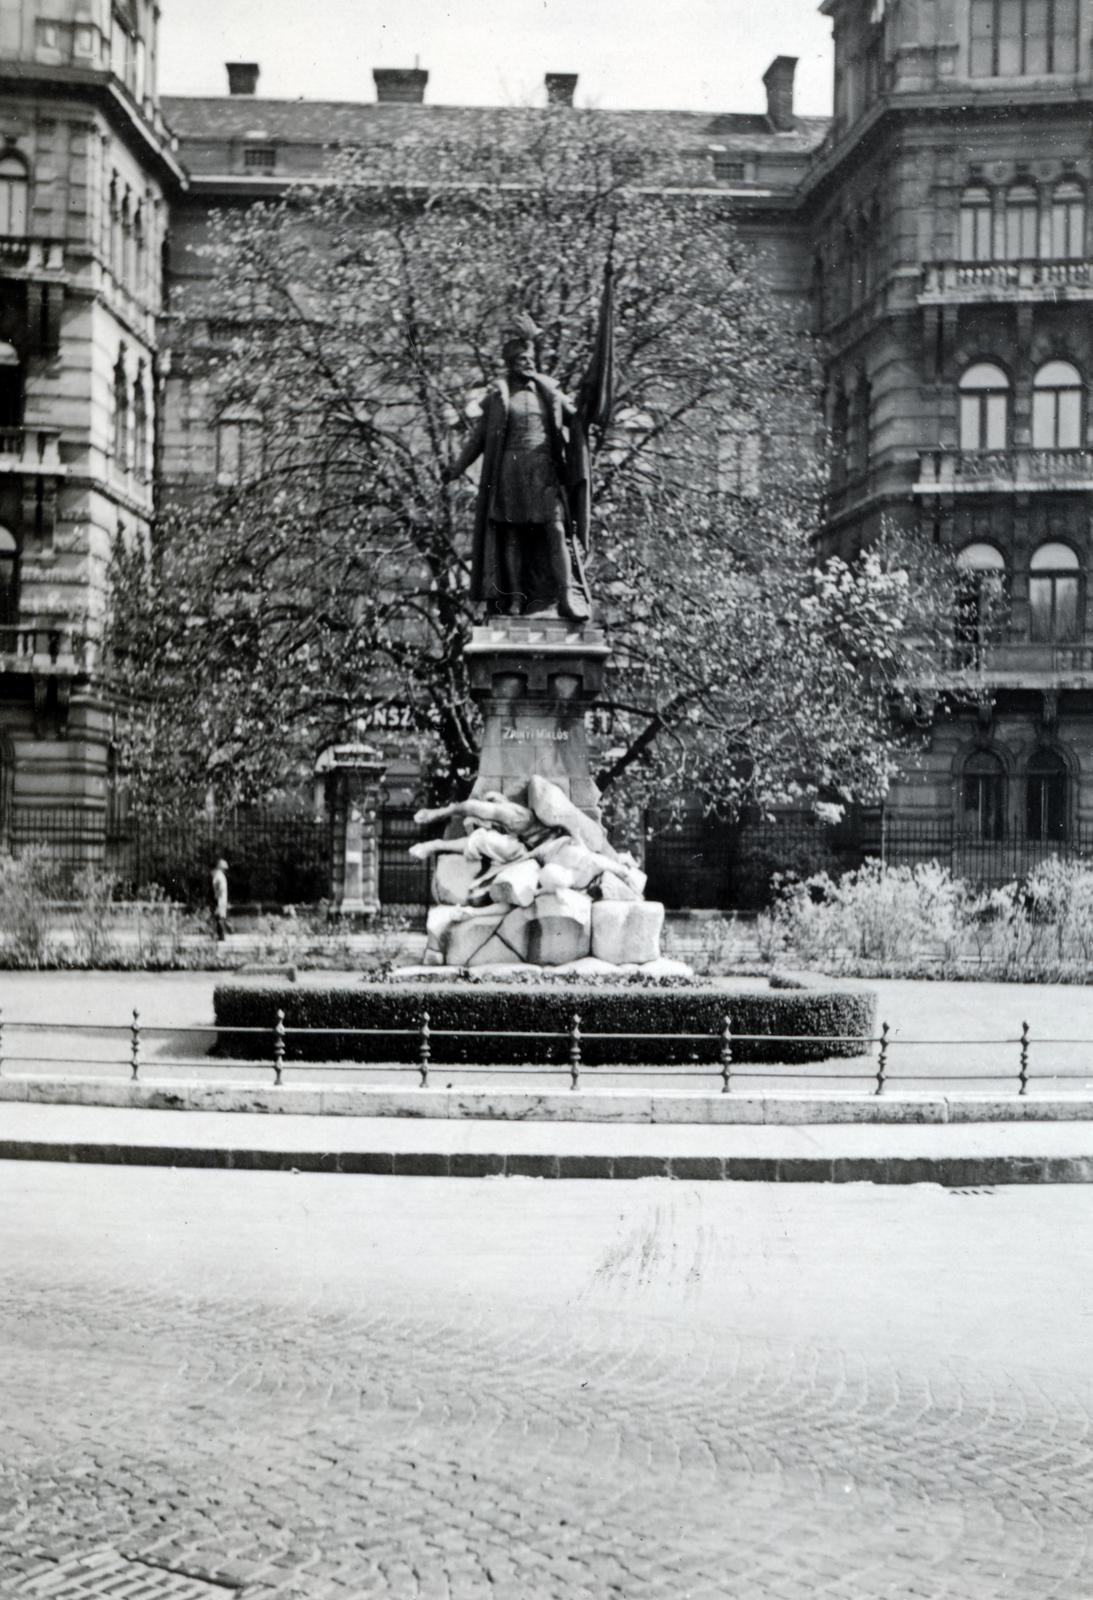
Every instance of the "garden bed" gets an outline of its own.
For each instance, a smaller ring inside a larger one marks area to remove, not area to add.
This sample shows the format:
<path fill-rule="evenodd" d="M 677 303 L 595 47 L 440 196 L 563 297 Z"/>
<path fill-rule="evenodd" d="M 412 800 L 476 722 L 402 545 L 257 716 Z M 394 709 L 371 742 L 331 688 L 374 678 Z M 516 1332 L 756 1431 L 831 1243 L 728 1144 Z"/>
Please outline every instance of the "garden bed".
<path fill-rule="evenodd" d="M 861 1055 L 874 1032 L 875 998 L 869 991 L 791 990 L 739 992 L 694 985 L 663 987 L 620 985 L 456 983 L 357 984 L 352 987 L 279 983 L 222 983 L 213 994 L 218 1054 L 239 1059 L 271 1059 L 278 1010 L 283 1011 L 285 1028 L 324 1030 L 308 1035 L 287 1032 L 284 1060 L 415 1062 L 421 1058 L 423 1016 L 428 1013 L 430 1057 L 436 1065 L 558 1065 L 569 1060 L 574 1012 L 579 1014 L 583 1066 L 715 1064 L 721 1060 L 726 1016 L 731 1026 L 733 1063 L 792 1063 Z"/>

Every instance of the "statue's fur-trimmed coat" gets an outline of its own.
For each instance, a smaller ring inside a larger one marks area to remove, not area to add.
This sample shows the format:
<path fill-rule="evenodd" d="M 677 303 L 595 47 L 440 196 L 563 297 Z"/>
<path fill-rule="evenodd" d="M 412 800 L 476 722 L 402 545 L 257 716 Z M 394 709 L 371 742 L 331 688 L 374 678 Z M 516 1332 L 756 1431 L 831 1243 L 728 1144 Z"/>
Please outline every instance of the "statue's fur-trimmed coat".
<path fill-rule="evenodd" d="M 471 434 L 451 468 L 451 476 L 458 476 L 481 455 L 482 466 L 478 489 L 472 550 L 471 599 L 481 602 L 496 599 L 501 590 L 497 537 L 490 519 L 490 508 L 499 473 L 509 411 L 510 392 L 507 380 L 501 377 L 489 391 Z M 567 533 L 574 555 L 575 576 L 585 589 L 582 558 L 589 545 L 589 459 L 586 435 L 578 411 L 552 378 L 536 373 L 531 380 L 539 397 L 563 507 Z"/>

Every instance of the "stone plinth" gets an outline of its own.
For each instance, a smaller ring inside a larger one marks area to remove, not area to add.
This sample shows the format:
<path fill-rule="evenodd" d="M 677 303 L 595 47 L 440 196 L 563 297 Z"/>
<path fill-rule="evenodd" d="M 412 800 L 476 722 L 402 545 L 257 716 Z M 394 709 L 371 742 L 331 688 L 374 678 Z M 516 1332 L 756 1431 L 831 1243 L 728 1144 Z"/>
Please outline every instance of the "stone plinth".
<path fill-rule="evenodd" d="M 386 768 L 381 753 L 368 745 L 350 744 L 329 747 L 320 755 L 315 771 L 323 776 L 327 808 L 331 819 L 330 893 L 332 912 L 338 917 L 362 919 L 373 917 L 379 908 L 379 874 L 378 819 L 380 803 L 380 785 Z"/>
<path fill-rule="evenodd" d="M 475 628 L 465 650 L 473 692 L 483 711 L 484 729 L 475 796 L 493 790 L 522 798 L 533 773 L 547 778 L 588 815 L 599 821 L 599 795 L 590 773 L 584 714 L 594 703 L 602 685 L 604 665 L 610 653 L 602 628 L 555 618 L 497 618 Z"/>

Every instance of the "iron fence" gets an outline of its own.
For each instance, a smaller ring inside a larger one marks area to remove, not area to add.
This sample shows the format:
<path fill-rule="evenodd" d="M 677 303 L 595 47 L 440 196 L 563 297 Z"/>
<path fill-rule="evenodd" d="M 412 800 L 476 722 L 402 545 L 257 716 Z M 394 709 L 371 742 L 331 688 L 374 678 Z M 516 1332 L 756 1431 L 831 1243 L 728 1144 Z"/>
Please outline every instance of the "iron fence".
<path fill-rule="evenodd" d="M 232 903 L 276 906 L 315 903 L 329 893 L 330 822 L 312 815 L 261 811 L 161 818 L 136 814 L 113 820 L 92 809 L 14 807 L 7 818 L 6 842 L 17 854 L 33 846 L 43 846 L 63 875 L 70 877 L 81 868 L 90 867 L 113 874 L 127 897 L 156 885 L 169 898 L 190 906 L 204 906 L 208 901 L 210 871 L 217 858 L 228 860 Z"/>
<path fill-rule="evenodd" d="M 1079 1078 L 1090 1081 L 1089 1051 L 1093 1040 L 1034 1035 L 1026 1020 L 1019 1034 L 983 1039 L 913 1039 L 894 1037 L 886 1021 L 875 1034 L 829 1035 L 780 1035 L 735 1033 L 727 1010 L 716 1033 L 596 1033 L 583 1030 L 580 1011 L 573 1009 L 567 1029 L 554 1030 L 497 1030 L 473 1036 L 556 1041 L 558 1059 L 552 1064 L 444 1063 L 441 1070 L 446 1082 L 457 1072 L 504 1076 L 561 1074 L 573 1092 L 594 1085 L 596 1078 L 710 1077 L 726 1095 L 739 1080 L 815 1079 L 823 1083 L 846 1082 L 865 1084 L 872 1099 L 903 1085 L 943 1081 L 949 1094 L 953 1083 L 1011 1082 L 1017 1098 L 1026 1098 L 1033 1078 L 1033 1055 L 1054 1047 L 1080 1048 L 1084 1055 L 1075 1069 L 1050 1060 L 1035 1073 L 1039 1084 L 1053 1084 Z M 0 1078 L 13 1076 L 10 1067 L 46 1061 L 56 1066 L 118 1067 L 129 1082 L 141 1082 L 141 1071 L 155 1065 L 168 1068 L 211 1068 L 214 1074 L 269 1068 L 273 1087 L 283 1086 L 286 1067 L 306 1077 L 333 1067 L 360 1073 L 379 1071 L 410 1074 L 421 1088 L 429 1088 L 435 1039 L 469 1037 L 461 1030 L 433 1028 L 429 1011 L 424 1007 L 414 1028 L 287 1027 L 283 1009 L 277 1008 L 268 1026 L 201 1024 L 168 1027 L 144 1023 L 135 1007 L 128 1022 L 119 1024 L 64 1023 L 0 1019 Z M 583 1053 L 587 1041 L 609 1037 L 614 1039 L 692 1041 L 716 1046 L 716 1062 L 706 1065 L 696 1062 L 662 1065 L 587 1065 Z M 292 1039 L 381 1035 L 416 1040 L 415 1061 L 381 1063 L 289 1059 Z M 970 1073 L 949 1070 L 920 1072 L 893 1070 L 892 1055 L 922 1046 L 961 1048 L 980 1045 L 1007 1052 L 997 1071 Z M 734 1061 L 735 1047 L 751 1042 L 861 1044 L 860 1057 L 845 1061 L 847 1070 L 831 1070 L 831 1060 L 763 1064 Z M 224 1032 L 266 1039 L 269 1047 L 265 1059 L 175 1055 L 149 1060 L 146 1054 L 148 1036 L 164 1039 L 209 1036 L 214 1044 Z M 121 1053 L 115 1056 L 12 1054 L 11 1041 L 14 1034 L 82 1039 L 121 1039 Z M 46 1080 L 46 1073 L 18 1076 Z"/>
<path fill-rule="evenodd" d="M 875 819 L 857 817 L 833 827 L 808 814 L 795 814 L 781 818 L 746 820 L 729 824 L 700 816 L 685 816 L 675 825 L 657 828 L 654 822 L 649 828 L 646 846 L 647 895 L 673 909 L 710 909 L 753 911 L 768 906 L 780 877 L 804 878 L 823 870 L 835 876 L 860 866 L 869 855 L 880 852 L 880 829 Z"/>
<path fill-rule="evenodd" d="M 877 812 L 853 813 L 834 827 L 806 813 L 728 823 L 693 814 L 669 826 L 649 818 L 646 849 L 647 895 L 674 910 L 755 911 L 769 904 L 780 878 L 804 878 L 821 871 L 836 877 L 876 857 L 895 866 L 937 861 L 958 876 L 983 887 L 1021 879 L 1047 859 L 1093 860 L 1093 824 L 1075 824 L 1060 838 L 1032 839 L 1013 834 L 988 839 L 963 831 L 954 817 L 922 818 Z M 216 816 L 206 814 L 153 818 L 138 812 L 118 819 L 90 807 L 14 807 L 0 814 L 0 841 L 17 852 L 43 844 L 56 864 L 70 876 L 87 865 L 113 874 L 128 898 L 156 884 L 168 898 L 193 907 L 207 904 L 209 870 L 220 856 L 228 861 L 232 903 L 264 906 L 316 904 L 330 893 L 331 820 L 306 812 L 243 810 Z M 409 846 L 426 834 L 413 820 L 413 808 L 388 806 L 381 810 L 378 834 L 380 904 L 424 908 L 430 901 L 430 868 L 408 856 Z"/>
<path fill-rule="evenodd" d="M 1012 834 L 988 839 L 963 830 L 952 817 L 925 819 L 885 815 L 882 820 L 878 852 L 882 860 L 893 865 L 913 865 L 934 860 L 957 876 L 983 888 L 1023 878 L 1048 860 L 1093 861 L 1093 827 L 1087 824 L 1076 825 L 1058 838 L 1037 839 Z"/>

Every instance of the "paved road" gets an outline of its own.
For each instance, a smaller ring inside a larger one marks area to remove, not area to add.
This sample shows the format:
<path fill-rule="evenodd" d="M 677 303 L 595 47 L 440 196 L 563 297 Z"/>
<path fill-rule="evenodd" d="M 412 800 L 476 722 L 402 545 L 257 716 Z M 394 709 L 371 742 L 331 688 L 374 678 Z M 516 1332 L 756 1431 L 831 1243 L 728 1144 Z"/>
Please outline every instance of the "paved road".
<path fill-rule="evenodd" d="M 408 1181 L 0 1165 L 0 1597 L 27 1596 L 44 1568 L 64 1600 L 101 1594 L 224 1598 L 209 1582 L 237 1585 L 243 1600 L 326 1600 L 377 1595 L 399 1600 L 713 1600 L 880 1600 L 1088 1600 L 1093 1593 L 1093 1379 L 1088 1356 L 1093 1287 L 1082 1266 L 1093 1210 L 1088 1188 L 964 1193 L 728 1185 Z M 101 1565 L 64 1580 L 92 1552 Z"/>

